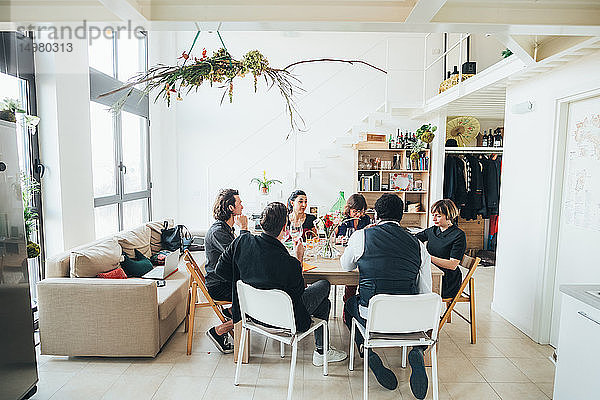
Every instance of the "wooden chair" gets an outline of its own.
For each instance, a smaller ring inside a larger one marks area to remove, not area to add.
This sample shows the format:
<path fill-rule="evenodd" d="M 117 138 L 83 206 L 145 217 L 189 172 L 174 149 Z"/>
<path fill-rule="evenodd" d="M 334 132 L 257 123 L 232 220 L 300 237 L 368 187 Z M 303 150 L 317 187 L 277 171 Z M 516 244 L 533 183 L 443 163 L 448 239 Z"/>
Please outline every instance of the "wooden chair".
<path fill-rule="evenodd" d="M 190 274 L 188 300 L 188 308 L 185 323 L 185 330 L 188 334 L 187 343 L 187 355 L 191 354 L 194 325 L 195 307 L 212 307 L 217 316 L 223 323 L 227 320 L 223 313 L 223 305 L 231 305 L 231 302 L 223 301 L 214 301 L 208 292 L 205 282 L 205 276 L 203 271 L 198 265 L 189 251 L 185 249 L 184 254 L 184 262 Z M 207 301 L 203 302 L 198 302 L 198 287 Z"/>
<path fill-rule="evenodd" d="M 481 259 L 477 257 L 473 258 L 465 254 L 459 266 L 468 270 L 468 271 L 463 280 L 457 294 L 454 298 L 446 298 L 442 299 L 446 304 L 446 310 L 443 315 L 438 329 L 441 330 L 443 326 L 446 322 L 451 322 L 451 313 L 453 311 L 471 325 L 471 343 L 475 345 L 476 341 L 475 303 L 475 287 L 473 275 Z M 455 309 L 455 304 L 465 302 L 470 303 L 470 319 L 468 319 Z M 469 288 L 468 293 L 464 293 L 468 284 Z"/>

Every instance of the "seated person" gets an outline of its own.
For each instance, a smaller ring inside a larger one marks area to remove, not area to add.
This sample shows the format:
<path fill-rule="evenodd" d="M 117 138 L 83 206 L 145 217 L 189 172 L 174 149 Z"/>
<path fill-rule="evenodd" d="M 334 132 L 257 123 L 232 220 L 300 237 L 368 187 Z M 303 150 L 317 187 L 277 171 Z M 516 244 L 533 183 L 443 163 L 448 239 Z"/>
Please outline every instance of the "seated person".
<path fill-rule="evenodd" d="M 396 195 L 387 193 L 381 196 L 375 203 L 375 213 L 376 225 L 356 232 L 351 236 L 347 248 L 340 259 L 343 270 L 350 271 L 358 267 L 359 275 L 359 294 L 350 298 L 344 306 L 347 317 L 346 324 L 350 330 L 352 317 L 365 327 L 369 301 L 374 295 L 381 294 L 408 295 L 431 292 L 432 283 L 430 258 L 424 246 L 412 235 L 400 226 L 404 208 L 402 200 Z M 425 398 L 428 386 L 428 381 L 424 365 L 423 352 L 426 347 L 422 346 L 412 348 L 408 357 L 412 370 L 410 380 L 411 391 L 419 399 Z M 369 348 L 369 366 L 379 383 L 391 391 L 397 387 L 398 382 L 394 372 L 385 367 L 377 354 Z M 364 339 L 357 333 L 356 342 L 361 354 Z M 399 314 L 389 318 L 401 318 Z"/>
<path fill-rule="evenodd" d="M 235 238 L 234 224 L 240 225 L 241 233 L 248 233 L 248 221 L 246 216 L 242 215 L 243 206 L 238 191 L 233 189 L 223 189 L 218 194 L 213 207 L 213 215 L 216 221 L 208 230 L 205 238 L 206 270 L 205 280 L 207 289 L 214 301 L 231 301 L 232 297 L 231 281 L 224 280 L 215 274 L 214 270 L 220 255 L 231 243 Z M 230 320 L 220 325 L 210 328 L 206 333 L 220 351 L 225 354 L 233 352 L 233 345 L 228 342 L 228 334 L 233 328 L 233 324 Z"/>
<path fill-rule="evenodd" d="M 305 240 L 310 237 L 318 237 L 316 228 L 314 224 L 316 216 L 306 213 L 307 203 L 307 196 L 305 192 L 301 190 L 295 190 L 290 196 L 287 203 L 289 218 L 289 228 L 296 227 L 302 227 L 302 239 Z"/>
<path fill-rule="evenodd" d="M 264 289 L 279 289 L 284 291 L 290 296 L 293 305 L 296 327 L 299 332 L 307 331 L 311 324 L 311 315 L 326 321 L 329 317 L 331 303 L 329 299 L 330 285 L 328 281 L 322 280 L 306 287 L 303 279 L 301 262 L 304 250 L 301 240 L 297 242 L 295 250 L 296 257 L 291 256 L 281 241 L 285 234 L 285 228 L 287 221 L 287 210 L 284 204 L 277 202 L 272 202 L 263 210 L 260 222 L 264 232 L 259 235 L 240 235 L 220 256 L 215 272 L 223 279 L 235 283 L 239 279 L 255 288 Z M 323 366 L 323 327 L 314 331 L 316 349 L 313 353 L 313 366 Z M 327 362 L 338 362 L 346 359 L 346 353 L 330 347 L 327 353 Z M 232 310 L 234 323 L 240 321 L 241 317 L 236 285 L 234 284 L 233 306 Z"/>
<path fill-rule="evenodd" d="M 345 236 L 349 233 L 366 227 L 371 224 L 371 220 L 369 216 L 364 213 L 367 208 L 367 203 L 365 197 L 361 194 L 354 194 L 349 197 L 346 203 L 343 215 L 344 220 L 337 229 L 337 236 Z M 356 294 L 357 285 L 346 285 L 343 300 L 344 304 L 348 299 Z M 347 319 L 344 311 L 343 320 Z"/>
<path fill-rule="evenodd" d="M 422 242 L 427 242 L 426 248 L 431 256 L 431 261 L 444 272 L 441 289 L 443 298 L 454 298 L 458 293 L 462 280 L 462 275 L 458 266 L 466 250 L 466 234 L 452 222 L 458 217 L 459 213 L 458 209 L 452 200 L 448 199 L 443 199 L 435 202 L 432 206 L 431 210 L 434 226 L 428 228 L 416 234 L 416 237 Z"/>
<path fill-rule="evenodd" d="M 371 224 L 371 220 L 369 216 L 365 214 L 367 207 L 367 203 L 365 197 L 361 194 L 352 194 L 347 201 L 343 214 L 343 221 L 337 229 L 337 236 L 346 236 L 349 228 L 354 231 L 362 229 Z"/>

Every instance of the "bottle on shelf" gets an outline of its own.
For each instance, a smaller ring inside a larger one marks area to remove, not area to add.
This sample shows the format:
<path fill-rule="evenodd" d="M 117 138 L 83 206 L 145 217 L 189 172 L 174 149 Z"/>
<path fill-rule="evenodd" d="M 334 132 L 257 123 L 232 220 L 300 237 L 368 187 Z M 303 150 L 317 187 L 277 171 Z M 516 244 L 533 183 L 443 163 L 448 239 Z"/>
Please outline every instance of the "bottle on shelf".
<path fill-rule="evenodd" d="M 488 141 L 488 147 L 494 147 L 494 134 L 492 130 L 492 129 L 489 130 Z"/>
<path fill-rule="evenodd" d="M 395 149 L 396 147 L 396 143 L 395 138 L 393 134 L 390 135 L 389 144 L 389 149 Z"/>
<path fill-rule="evenodd" d="M 484 132 L 482 138 L 482 142 L 481 146 L 484 147 L 488 147 L 488 140 L 489 138 L 486 132 L 486 130 L 482 131 Z"/>
<path fill-rule="evenodd" d="M 503 139 L 499 129 L 500 128 L 496 129 L 494 137 L 494 147 L 502 147 L 503 143 Z"/>
<path fill-rule="evenodd" d="M 452 70 L 452 75 L 458 75 L 459 73 L 458 68 L 455 64 L 453 71 Z"/>
<path fill-rule="evenodd" d="M 405 138 L 403 132 L 400 132 L 399 147 L 397 148 L 402 149 L 404 148 Z"/>

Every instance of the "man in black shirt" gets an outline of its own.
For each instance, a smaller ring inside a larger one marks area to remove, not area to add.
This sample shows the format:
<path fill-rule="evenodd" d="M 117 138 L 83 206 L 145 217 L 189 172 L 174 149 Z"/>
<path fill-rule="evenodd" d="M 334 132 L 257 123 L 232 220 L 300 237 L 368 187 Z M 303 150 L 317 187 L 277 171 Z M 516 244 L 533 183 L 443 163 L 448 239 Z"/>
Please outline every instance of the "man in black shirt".
<path fill-rule="evenodd" d="M 235 238 L 234 223 L 241 227 L 241 234 L 248 233 L 248 218 L 242 214 L 243 207 L 238 191 L 233 189 L 224 189 L 219 192 L 213 208 L 213 215 L 216 221 L 208 230 L 205 238 L 206 270 L 206 285 L 209 293 L 213 300 L 222 301 L 232 301 L 231 281 L 222 280 L 214 271 L 219 257 L 232 242 Z M 231 320 L 212 328 L 205 333 L 211 339 L 220 351 L 224 353 L 233 353 L 233 345 L 227 341 L 227 335 L 233 328 L 233 324 Z"/>
<path fill-rule="evenodd" d="M 297 331 L 306 331 L 311 325 L 311 315 L 324 320 L 329 319 L 330 307 L 329 295 L 330 287 L 329 281 L 321 280 L 305 288 L 301 261 L 305 252 L 301 241 L 297 243 L 295 251 L 296 257 L 292 257 L 281 241 L 285 233 L 285 226 L 288 220 L 286 206 L 281 203 L 275 202 L 269 204 L 262 213 L 260 223 L 264 232 L 257 236 L 250 234 L 240 235 L 220 256 L 215 271 L 222 279 L 233 283 L 233 319 L 235 323 L 241 320 L 236 283 L 238 279 L 258 289 L 279 289 L 284 291 L 291 297 Z M 313 364 L 320 367 L 323 363 L 323 327 L 314 331 L 316 349 L 313 353 Z M 327 362 L 337 362 L 346 359 L 346 353 L 331 347 L 327 353 Z"/>

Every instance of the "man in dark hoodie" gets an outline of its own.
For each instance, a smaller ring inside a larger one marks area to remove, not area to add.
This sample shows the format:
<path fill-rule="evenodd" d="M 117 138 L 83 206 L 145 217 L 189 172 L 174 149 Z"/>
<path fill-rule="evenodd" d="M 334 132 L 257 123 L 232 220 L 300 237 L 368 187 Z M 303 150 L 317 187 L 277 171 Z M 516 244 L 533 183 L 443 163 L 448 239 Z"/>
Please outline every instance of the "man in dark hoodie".
<path fill-rule="evenodd" d="M 321 280 L 305 288 L 301 261 L 305 252 L 301 240 L 295 246 L 295 257 L 291 256 L 280 240 L 285 236 L 285 229 L 288 219 L 286 206 L 278 201 L 268 204 L 262 213 L 260 223 L 264 232 L 259 235 L 240 235 L 223 253 L 217 263 L 215 272 L 223 279 L 233 283 L 233 321 L 237 322 L 241 320 L 236 283 L 238 279 L 258 289 L 279 289 L 284 291 L 291 297 L 297 331 L 306 331 L 312 323 L 311 316 L 326 320 L 329 318 L 331 304 L 329 298 L 330 285 L 328 281 Z M 313 364 L 320 367 L 323 363 L 323 327 L 314 331 L 316 348 L 313 354 Z M 327 353 L 327 362 L 338 362 L 346 359 L 346 353 L 330 347 Z"/>

